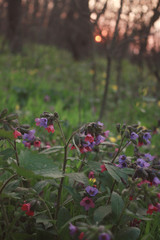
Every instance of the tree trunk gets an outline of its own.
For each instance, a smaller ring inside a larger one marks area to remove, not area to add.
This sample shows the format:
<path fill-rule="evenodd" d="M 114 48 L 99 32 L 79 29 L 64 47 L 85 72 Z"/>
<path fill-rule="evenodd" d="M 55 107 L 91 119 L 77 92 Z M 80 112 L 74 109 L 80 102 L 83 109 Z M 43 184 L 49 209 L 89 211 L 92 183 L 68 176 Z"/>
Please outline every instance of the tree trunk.
<path fill-rule="evenodd" d="M 104 114 L 107 104 L 106 105 L 106 100 L 108 96 L 108 91 L 110 79 L 111 67 L 112 59 L 109 55 L 107 58 L 107 63 L 106 78 L 106 82 L 104 91 L 102 100 L 101 104 L 101 108 L 99 117 L 99 121 L 100 119 L 101 121 Z"/>
<path fill-rule="evenodd" d="M 13 53 L 17 53 L 21 51 L 22 47 L 22 43 L 21 28 L 21 0 L 8 0 L 8 32 L 7 36 L 9 41 L 11 50 Z"/>

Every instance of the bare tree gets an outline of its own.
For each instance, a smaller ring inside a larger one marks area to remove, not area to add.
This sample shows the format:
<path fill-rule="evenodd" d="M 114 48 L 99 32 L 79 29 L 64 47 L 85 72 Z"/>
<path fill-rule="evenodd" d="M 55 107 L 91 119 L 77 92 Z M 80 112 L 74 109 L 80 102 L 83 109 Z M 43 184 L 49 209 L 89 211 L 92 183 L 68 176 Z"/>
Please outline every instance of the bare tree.
<path fill-rule="evenodd" d="M 118 28 L 121 14 L 123 5 L 123 0 L 121 0 L 120 5 L 120 9 L 119 7 L 117 18 L 115 27 L 113 36 L 109 47 L 107 46 L 106 50 L 106 54 L 107 64 L 106 73 L 105 86 L 101 103 L 100 110 L 99 120 L 101 120 L 103 117 L 107 103 L 108 91 L 110 80 L 111 68 L 113 56 L 112 57 L 114 50 L 115 46 L 117 37 L 118 35 Z"/>

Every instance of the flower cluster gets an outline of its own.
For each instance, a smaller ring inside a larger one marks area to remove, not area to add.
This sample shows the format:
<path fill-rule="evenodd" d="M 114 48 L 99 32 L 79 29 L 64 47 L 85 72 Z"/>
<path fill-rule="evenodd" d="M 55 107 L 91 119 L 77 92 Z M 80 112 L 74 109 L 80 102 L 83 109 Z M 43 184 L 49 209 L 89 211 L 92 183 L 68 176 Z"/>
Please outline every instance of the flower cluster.
<path fill-rule="evenodd" d="M 117 165 L 116 166 L 120 168 L 124 168 L 127 167 L 126 160 L 127 159 L 125 155 L 121 155 L 120 157 L 119 155 L 119 164 Z"/>
<path fill-rule="evenodd" d="M 92 172 L 91 170 L 88 176 L 89 178 L 89 183 L 90 185 L 85 188 L 86 193 L 90 196 L 89 197 L 87 196 L 82 199 L 80 203 L 80 205 L 84 207 L 87 212 L 90 208 L 94 208 L 95 206 L 94 202 L 93 201 L 90 197 L 95 197 L 98 193 L 99 192 L 95 185 L 94 184 L 96 181 L 94 174 L 93 170 Z M 91 185 L 93 186 L 90 186 Z"/>
<path fill-rule="evenodd" d="M 48 132 L 48 133 L 52 132 L 50 133 L 54 133 L 55 130 L 53 124 L 48 125 L 48 119 L 46 118 L 37 118 L 35 119 L 36 125 L 37 126 L 44 127 Z"/>
<path fill-rule="evenodd" d="M 80 232 L 80 231 L 79 227 L 76 226 L 71 223 L 70 222 L 69 227 L 70 235 L 76 239 L 83 240 L 81 239 L 86 240 L 88 240 L 85 237 L 85 230 L 87 231 L 89 228 L 90 227 L 84 224 L 83 225 L 83 230 L 84 228 L 83 232 Z M 111 238 L 110 234 L 107 233 L 103 230 L 105 230 L 104 226 L 101 226 L 97 227 L 96 225 L 97 230 L 95 234 L 98 238 L 96 239 L 101 240 L 111 240 Z M 92 227 L 95 228 L 95 226 Z"/>
<path fill-rule="evenodd" d="M 72 150 L 77 148 L 75 147 L 78 147 L 81 153 L 89 152 L 93 150 L 94 150 L 95 147 L 105 141 L 105 140 L 108 136 L 109 135 L 109 131 L 103 131 L 103 123 L 102 123 L 98 121 L 97 123 L 91 123 L 86 126 L 76 135 L 75 142 L 73 145 L 70 145 L 71 149 Z"/>
<path fill-rule="evenodd" d="M 22 144 L 23 142 L 24 146 L 30 148 L 32 144 L 35 148 L 39 148 L 41 144 L 41 141 L 37 138 L 35 136 L 35 131 L 34 129 L 29 131 L 27 132 L 29 133 L 23 133 L 25 134 L 21 137 L 23 138 Z"/>
<path fill-rule="evenodd" d="M 25 211 L 26 215 L 30 216 L 34 216 L 34 211 L 31 210 L 31 204 L 29 203 L 24 203 L 21 208 L 22 211 Z"/>

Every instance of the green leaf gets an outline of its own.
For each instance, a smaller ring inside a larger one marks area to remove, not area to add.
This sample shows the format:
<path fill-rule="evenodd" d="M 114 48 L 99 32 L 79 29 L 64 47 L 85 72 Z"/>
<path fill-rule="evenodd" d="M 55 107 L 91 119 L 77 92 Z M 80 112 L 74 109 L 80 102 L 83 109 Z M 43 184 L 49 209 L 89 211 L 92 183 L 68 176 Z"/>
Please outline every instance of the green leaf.
<path fill-rule="evenodd" d="M 72 182 L 70 183 L 74 183 L 74 181 L 79 182 L 84 184 L 88 184 L 88 179 L 85 175 L 84 173 L 68 173 L 64 175 L 67 176 L 68 176 L 70 181 Z"/>
<path fill-rule="evenodd" d="M 59 230 L 71 217 L 69 212 L 65 207 L 61 207 L 63 208 L 60 208 L 58 215 L 57 222 L 57 226 Z"/>
<path fill-rule="evenodd" d="M 14 154 L 15 154 L 15 151 L 13 149 L 9 148 L 5 149 L 5 150 L 0 152 L 0 156 L 4 157 L 3 158 L 3 160 L 6 160 Z"/>
<path fill-rule="evenodd" d="M 126 209 L 125 213 L 129 216 L 130 216 L 134 218 L 146 221 L 148 221 L 152 220 L 152 218 L 145 216 L 142 215 L 138 213 L 134 214 L 136 213 L 129 211 L 131 210 Z"/>
<path fill-rule="evenodd" d="M 62 148 L 63 149 L 65 148 L 62 146 L 53 146 L 55 147 L 51 147 L 48 149 L 43 150 L 40 154 L 49 154 L 59 152 L 61 152 Z"/>
<path fill-rule="evenodd" d="M 140 229 L 135 227 L 128 227 L 130 228 L 123 229 L 118 233 L 117 238 L 119 240 L 137 240 L 140 234 Z"/>
<path fill-rule="evenodd" d="M 71 194 L 74 201 L 79 202 L 81 201 L 81 197 L 80 193 L 76 191 L 76 189 L 70 186 L 64 186 L 65 189 Z"/>
<path fill-rule="evenodd" d="M 36 183 L 36 184 L 33 188 L 39 193 L 48 185 L 50 184 L 55 185 L 56 185 L 56 181 L 55 184 L 53 181 L 55 180 L 51 179 L 53 180 L 49 179 L 47 180 L 43 180 Z"/>
<path fill-rule="evenodd" d="M 0 139 L 5 139 L 14 140 L 14 138 L 13 131 L 7 131 L 4 129 L 0 129 Z"/>
<path fill-rule="evenodd" d="M 94 218 L 95 222 L 96 222 L 100 223 L 104 218 L 112 212 L 110 204 L 109 206 L 101 206 L 94 211 Z"/>
<path fill-rule="evenodd" d="M 67 227 L 69 226 L 65 225 L 65 224 L 67 224 L 65 223 L 69 221 L 71 217 L 69 211 L 64 207 L 62 207 L 59 211 L 57 221 L 57 226 L 58 230 L 60 233 L 60 238 L 63 239 L 70 240 L 69 228 Z M 63 228 L 63 230 L 61 230 L 62 226 Z M 64 224 L 65 226 L 64 228 L 63 226 L 64 226 Z"/>
<path fill-rule="evenodd" d="M 134 150 L 134 146 L 133 145 L 129 145 L 126 150 L 125 152 L 126 156 L 133 156 Z"/>
<path fill-rule="evenodd" d="M 123 200 L 119 194 L 115 192 L 113 192 L 111 198 L 111 202 L 112 212 L 117 220 L 119 219 L 117 218 L 119 218 L 124 207 L 124 203 Z"/>
<path fill-rule="evenodd" d="M 53 221 L 47 217 L 49 216 L 45 215 L 38 215 L 40 216 L 36 216 L 36 223 L 38 224 L 39 223 L 43 224 L 43 225 L 46 230 L 54 225 L 50 222 Z"/>
<path fill-rule="evenodd" d="M 117 182 L 121 182 L 121 180 L 114 167 L 108 164 L 105 164 L 106 168 L 107 168 L 108 172 Z"/>
<path fill-rule="evenodd" d="M 85 215 L 79 215 L 74 217 L 70 219 L 68 220 L 70 221 L 68 221 L 61 227 L 60 232 L 67 226 L 68 228 L 69 223 L 80 219 L 85 219 L 88 217 Z"/>
<path fill-rule="evenodd" d="M 10 165 L 15 169 L 17 174 L 26 178 L 27 179 L 35 179 L 36 177 L 33 171 L 26 169 L 22 167 L 18 167 L 17 164 L 13 163 Z M 37 177 L 39 177 L 38 175 Z"/>
<path fill-rule="evenodd" d="M 31 235 L 25 233 L 17 232 L 16 233 L 12 233 L 12 239 L 17 240 L 24 240 L 33 239 Z"/>
<path fill-rule="evenodd" d="M 35 173 L 34 174 L 45 177 L 50 178 L 59 178 L 63 177 L 62 173 L 60 172 L 58 168 L 55 164 L 52 159 L 47 157 L 46 155 L 28 151 L 28 150 L 21 152 L 19 157 L 20 161 L 20 167 L 22 167 L 27 170 L 30 170 Z"/>
<path fill-rule="evenodd" d="M 98 171 L 101 169 L 100 166 L 101 164 L 97 162 L 93 161 L 88 161 L 88 166 L 89 166 L 91 170 Z"/>

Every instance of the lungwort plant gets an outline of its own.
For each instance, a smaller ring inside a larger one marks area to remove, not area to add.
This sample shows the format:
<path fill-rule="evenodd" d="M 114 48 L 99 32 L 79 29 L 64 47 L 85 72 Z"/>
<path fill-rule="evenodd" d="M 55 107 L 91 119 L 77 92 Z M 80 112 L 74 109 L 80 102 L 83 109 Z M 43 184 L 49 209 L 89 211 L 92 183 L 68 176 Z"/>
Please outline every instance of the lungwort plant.
<path fill-rule="evenodd" d="M 148 151 L 150 144 L 152 133 L 144 128 L 137 125 L 130 126 L 117 124 L 117 131 L 120 139 L 116 144 L 109 141 L 109 130 L 105 130 L 103 123 L 99 122 L 93 122 L 85 124 L 73 132 L 67 140 L 63 131 L 63 123 L 56 112 L 54 114 L 45 112 L 35 119 L 35 129 L 30 129 L 30 126 L 26 124 L 20 124 L 16 114 L 9 114 L 5 108 L 0 115 L 0 141 L 1 145 L 0 160 L 0 203 L 1 207 L 0 220 L 0 239 L 9 240 L 34 240 L 49 239 L 68 240 L 72 239 L 89 240 L 117 240 L 160 239 L 160 233 L 158 220 L 160 216 L 160 194 L 159 189 L 160 179 L 160 163 L 157 156 L 152 156 Z"/>

